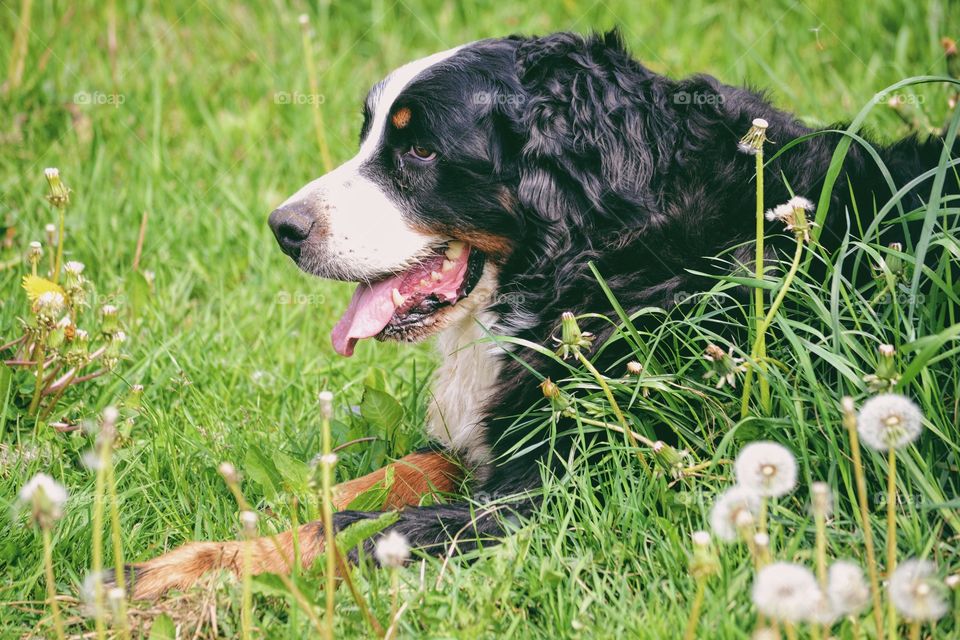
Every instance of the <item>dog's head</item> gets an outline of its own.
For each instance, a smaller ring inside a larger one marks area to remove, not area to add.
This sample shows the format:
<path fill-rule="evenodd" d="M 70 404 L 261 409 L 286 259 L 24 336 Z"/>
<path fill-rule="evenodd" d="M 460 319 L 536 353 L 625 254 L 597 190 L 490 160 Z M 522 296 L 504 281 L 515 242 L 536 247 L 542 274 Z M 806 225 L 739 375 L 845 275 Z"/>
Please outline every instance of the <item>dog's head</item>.
<path fill-rule="evenodd" d="M 596 65 L 614 57 L 628 59 L 615 35 L 587 40 L 566 33 L 539 39 L 511 38 L 483 41 L 439 53 L 397 69 L 370 91 L 365 102 L 359 153 L 340 167 L 304 186 L 270 215 L 270 225 L 283 251 L 305 271 L 323 277 L 359 283 L 350 305 L 332 333 L 336 351 L 348 356 L 361 338 L 418 340 L 494 304 L 499 280 L 508 269 L 511 282 L 565 241 L 573 227 L 590 226 L 584 218 L 602 216 L 603 192 L 627 185 L 633 192 L 649 179 L 649 153 L 626 152 L 627 142 L 643 132 L 638 122 L 630 132 L 616 131 L 617 110 L 629 102 L 612 69 Z"/>

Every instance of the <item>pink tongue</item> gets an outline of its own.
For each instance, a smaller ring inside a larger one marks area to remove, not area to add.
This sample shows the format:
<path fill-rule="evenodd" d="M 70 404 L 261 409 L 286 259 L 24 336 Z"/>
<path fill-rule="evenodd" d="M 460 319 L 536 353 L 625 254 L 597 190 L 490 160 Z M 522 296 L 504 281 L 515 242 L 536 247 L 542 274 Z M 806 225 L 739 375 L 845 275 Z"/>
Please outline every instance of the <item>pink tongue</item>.
<path fill-rule="evenodd" d="M 464 247 L 460 256 L 447 271 L 442 271 L 443 256 L 439 256 L 428 263 L 373 284 L 359 283 L 345 312 L 332 331 L 332 343 L 337 353 L 348 358 L 353 354 L 356 343 L 361 339 L 376 336 L 387 326 L 397 309 L 392 295 L 395 288 L 403 297 L 417 296 L 421 299 L 432 293 L 445 301 L 456 301 L 459 288 L 463 281 L 468 263 L 469 247 Z M 434 281 L 431 277 L 431 270 L 440 273 L 440 279 Z"/>
<path fill-rule="evenodd" d="M 403 276 L 398 276 L 370 285 L 361 283 L 357 287 L 347 309 L 332 331 L 332 342 L 337 353 L 346 357 L 352 356 L 356 342 L 360 339 L 375 336 L 388 324 L 396 308 L 392 299 L 392 290 L 400 284 Z"/>

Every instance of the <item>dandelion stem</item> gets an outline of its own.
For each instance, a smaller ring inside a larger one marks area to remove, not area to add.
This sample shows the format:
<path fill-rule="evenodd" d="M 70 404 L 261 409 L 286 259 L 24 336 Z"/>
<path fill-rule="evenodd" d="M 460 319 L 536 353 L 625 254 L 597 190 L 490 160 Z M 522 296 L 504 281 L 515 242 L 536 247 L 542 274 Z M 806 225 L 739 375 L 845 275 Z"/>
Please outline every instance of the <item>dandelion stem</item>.
<path fill-rule="evenodd" d="M 35 386 L 33 395 L 28 412 L 33 415 L 37 415 L 41 399 L 43 395 L 43 381 L 45 362 L 45 355 L 46 331 L 42 330 L 38 338 L 38 353 L 36 358 L 37 366 L 35 378 Z"/>
<path fill-rule="evenodd" d="M 764 336 L 786 296 L 799 268 L 804 246 L 803 238 L 798 237 L 794 256 L 789 270 L 783 280 L 779 291 L 762 322 L 757 329 L 757 333 L 751 353 L 751 361 L 756 364 L 757 368 L 761 368 L 760 364 L 765 353 L 765 347 Z M 752 387 L 752 380 L 753 366 L 747 369 L 741 405 L 741 419 L 746 418 L 748 413 L 750 392 Z M 760 377 L 762 390 L 764 379 Z"/>
<path fill-rule="evenodd" d="M 921 630 L 921 626 L 919 622 L 915 621 L 910 623 L 909 636 L 910 640 L 920 640 L 921 636 L 920 632 Z"/>
<path fill-rule="evenodd" d="M 322 515 L 324 528 L 326 569 L 325 573 L 326 583 L 326 614 L 323 628 L 325 640 L 332 640 L 333 636 L 336 577 L 336 553 L 337 553 L 333 523 L 332 494 L 332 474 L 333 466 L 330 459 L 331 451 L 330 418 L 324 411 L 321 422 L 322 432 L 322 449 L 325 462 L 321 463 L 322 497 Z"/>
<path fill-rule="evenodd" d="M 888 450 L 887 506 L 887 524 L 886 567 L 888 580 L 892 578 L 896 565 L 896 554 L 897 550 L 896 535 L 896 447 L 890 446 Z M 895 607 L 892 599 L 888 598 L 887 620 L 888 630 L 888 640 L 895 640 L 897 635 L 897 616 Z"/>
<path fill-rule="evenodd" d="M 696 592 L 692 603 L 689 617 L 684 636 L 684 640 L 694 640 L 695 638 L 704 600 L 706 588 L 706 580 L 703 578 L 697 578 L 697 583 Z"/>
<path fill-rule="evenodd" d="M 339 570 L 350 592 L 357 604 L 362 614 L 374 632 L 379 637 L 383 637 L 385 634 L 383 627 L 370 611 L 363 596 L 360 594 L 352 580 L 349 568 L 339 551 L 336 547 L 334 550 L 335 556 Z"/>
<path fill-rule="evenodd" d="M 867 570 L 870 582 L 873 605 L 873 614 L 876 632 L 878 637 L 882 634 L 883 626 L 881 597 L 872 527 L 869 510 L 866 483 L 857 429 L 857 419 L 850 400 L 850 406 L 844 408 L 843 417 L 843 422 L 849 436 L 860 513 L 861 525 L 863 531 Z"/>
<path fill-rule="evenodd" d="M 326 138 L 326 132 L 321 109 L 321 103 L 317 77 L 313 56 L 313 49 L 309 23 L 301 20 L 301 28 L 304 57 L 304 63 L 306 68 L 311 94 L 309 102 L 311 107 L 318 146 L 325 172 L 329 172 L 333 168 L 329 149 Z"/>
<path fill-rule="evenodd" d="M 627 436 L 632 447 L 639 449 L 640 445 L 633 432 L 630 428 L 623 413 L 613 395 L 612 391 L 604 378 L 599 371 L 582 352 L 578 347 L 574 352 L 576 356 L 586 369 L 594 376 L 605 395 L 623 431 Z M 647 462 L 638 450 L 637 456 L 646 471 L 651 471 Z"/>
<path fill-rule="evenodd" d="M 65 636 L 63 625 L 61 620 L 54 579 L 52 555 L 52 544 L 49 526 L 42 526 L 42 532 L 44 556 L 44 565 L 47 588 L 48 599 L 56 635 L 59 640 L 64 640 Z"/>
<path fill-rule="evenodd" d="M 797 634 L 796 629 L 792 623 L 786 622 L 784 625 L 784 629 L 787 640 L 797 640 Z"/>
<path fill-rule="evenodd" d="M 19 88 L 21 83 L 28 50 L 31 17 L 33 0 L 21 0 L 21 8 L 19 20 L 11 49 L 11 54 L 8 71 L 7 90 L 11 92 Z"/>
<path fill-rule="evenodd" d="M 764 216 L 764 193 L 763 150 L 761 146 L 756 155 L 756 214 L 755 277 L 757 281 L 762 281 L 765 275 L 764 260 L 765 247 Z M 755 303 L 755 328 L 758 345 L 757 354 L 758 358 L 757 365 L 762 371 L 765 366 L 766 351 L 765 332 L 760 325 L 764 316 L 764 290 L 759 286 L 754 289 Z M 766 414 L 770 411 L 770 397 L 769 382 L 761 374 L 760 379 L 761 406 Z"/>
<path fill-rule="evenodd" d="M 117 587 L 125 592 L 125 578 L 123 553 L 119 512 L 119 505 L 117 497 L 115 474 L 110 454 L 110 447 L 106 442 L 103 447 L 106 453 L 101 454 L 101 465 L 106 467 L 106 483 L 110 501 L 111 535 L 114 555 L 115 573 Z M 130 633 L 126 613 L 126 599 L 125 594 L 118 603 L 121 634 L 123 638 L 130 638 Z"/>
<path fill-rule="evenodd" d="M 92 523 L 92 572 L 94 579 L 94 609 L 95 627 L 98 640 L 104 640 L 106 636 L 106 629 L 104 617 L 104 592 L 102 580 L 103 560 L 102 542 L 103 534 L 104 504 L 104 487 L 106 482 L 104 445 L 101 441 L 96 473 Z"/>
<path fill-rule="evenodd" d="M 251 636 L 252 618 L 252 548 L 253 542 L 250 536 L 246 536 L 243 542 L 242 589 L 241 618 L 242 636 L 244 640 L 250 640 Z"/>
<path fill-rule="evenodd" d="M 53 269 L 52 278 L 55 283 L 58 282 L 61 269 L 63 254 L 65 215 L 65 211 L 64 207 L 59 207 L 59 216 L 58 235 L 56 251 L 56 258 Z"/>

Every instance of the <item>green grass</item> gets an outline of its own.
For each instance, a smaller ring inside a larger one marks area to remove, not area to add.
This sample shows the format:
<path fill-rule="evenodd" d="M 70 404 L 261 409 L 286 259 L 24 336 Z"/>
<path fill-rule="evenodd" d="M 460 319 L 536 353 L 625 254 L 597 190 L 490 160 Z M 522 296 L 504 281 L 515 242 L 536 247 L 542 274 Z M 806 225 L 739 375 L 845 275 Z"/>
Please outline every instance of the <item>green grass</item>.
<path fill-rule="evenodd" d="M 215 468 L 224 459 L 242 465 L 252 449 L 308 462 L 321 448 L 316 396 L 322 388 L 336 391 L 336 443 L 366 434 L 384 437 L 342 451 L 338 480 L 366 473 L 421 443 L 427 379 L 434 360 L 429 348 L 367 343 L 349 360 L 334 355 L 327 335 L 351 288 L 301 275 L 277 250 L 264 221 L 269 210 L 323 170 L 309 105 L 280 103 L 278 92 L 309 94 L 297 16 L 311 15 L 326 137 L 335 163 L 355 153 L 361 99 L 372 84 L 401 63 L 466 41 L 515 32 L 585 31 L 618 25 L 637 56 L 654 70 L 676 76 L 705 71 L 727 82 L 767 88 L 773 101 L 815 126 L 852 118 L 878 91 L 906 77 L 946 73 L 940 37 L 959 34 L 960 14 L 949 2 L 878 0 L 874 2 L 570 2 L 546 3 L 381 1 L 346 3 L 183 1 L 156 3 L 119 1 L 115 73 L 107 49 L 107 4 L 35 2 L 23 84 L 0 100 L 0 222 L 18 229 L 12 247 L 1 252 L 0 343 L 20 334 L 16 319 L 28 310 L 18 282 L 28 268 L 17 259 L 55 216 L 45 200 L 44 166 L 57 166 L 73 191 L 67 221 L 67 257 L 84 262 L 101 300 L 113 296 L 130 309 L 133 260 L 141 214 L 150 215 L 141 267 L 156 273 L 153 291 L 128 328 L 128 357 L 112 375 L 68 392 L 54 417 L 78 421 L 123 398 L 131 384 L 144 384 L 144 409 L 116 456 L 125 557 L 142 560 L 189 540 L 235 538 L 238 508 Z M 813 480 L 828 480 L 841 498 L 831 528 L 831 555 L 859 556 L 860 529 L 849 506 L 854 488 L 837 406 L 841 395 L 867 396 L 861 378 L 875 367 L 877 345 L 888 341 L 900 349 L 902 371 L 914 374 L 901 389 L 919 402 L 930 423 L 918 447 L 901 457 L 900 555 L 930 555 L 945 571 L 956 571 L 959 374 L 957 368 L 956 201 L 947 200 L 929 214 L 937 223 L 928 243 L 937 266 L 921 278 L 926 298 L 910 324 L 896 304 L 871 304 L 873 285 L 857 292 L 840 278 L 818 283 L 801 274 L 768 336 L 773 416 L 740 420 L 737 392 L 716 392 L 701 378 L 708 335 L 698 315 L 742 323 L 744 314 L 718 292 L 687 318 L 676 314 L 651 334 L 617 333 L 658 378 L 610 380 L 638 432 L 662 420 L 679 433 L 698 461 L 716 461 L 699 478 L 649 480 L 627 446 L 611 446 L 597 465 L 573 461 L 564 478 L 547 478 L 546 504 L 535 522 L 470 564 L 405 569 L 401 634 L 408 637 L 674 637 L 684 625 L 694 588 L 687 566 L 690 532 L 701 529 L 714 494 L 729 483 L 728 461 L 744 441 L 761 437 L 787 442 L 800 459 L 801 490 L 772 509 L 772 538 L 778 557 L 811 562 L 813 521 L 806 514 L 806 486 Z M 18 490 L 35 472 L 46 471 L 66 484 L 72 497 L 53 538 L 59 593 L 73 594 L 90 566 L 93 475 L 79 461 L 93 440 L 82 431 L 62 435 L 27 418 L 15 384 L 0 420 L 0 637 L 52 633 L 45 613 L 41 539 L 13 509 Z M 756 618 L 748 598 L 752 574 L 745 551 L 731 548 L 721 555 L 722 571 L 709 585 L 701 628 L 712 637 L 747 638 Z M 940 126 L 949 118 L 944 85 L 903 88 L 910 101 L 906 120 L 882 103 L 870 112 L 866 127 L 882 141 Z M 276 596 L 257 596 L 254 618 L 270 637 L 303 637 L 308 619 Z M 402 423 L 386 435 L 352 412 L 367 384 L 397 397 L 404 409 Z M 250 479 L 243 490 L 261 509 L 261 532 L 290 527 L 290 495 L 275 496 Z M 349 593 L 339 590 L 337 625 L 342 638 L 367 633 Z M 9 60 L 20 2 L 0 0 L 0 63 Z M 387 577 L 364 571 L 358 580 L 382 621 L 388 608 Z M 239 589 L 227 586 L 217 597 L 223 634 L 239 629 Z M 597 386 L 576 370 L 564 388 L 609 415 Z M 851 241 L 844 260 L 869 260 L 883 250 Z M 867 452 L 868 477 L 877 489 L 885 468 L 880 456 Z M 318 517 L 316 496 L 300 495 L 299 520 Z M 936 637 L 952 637 L 960 627 L 948 617 Z M 541 406 L 526 420 L 550 426 Z M 875 504 L 876 526 L 882 548 L 881 503 Z"/>

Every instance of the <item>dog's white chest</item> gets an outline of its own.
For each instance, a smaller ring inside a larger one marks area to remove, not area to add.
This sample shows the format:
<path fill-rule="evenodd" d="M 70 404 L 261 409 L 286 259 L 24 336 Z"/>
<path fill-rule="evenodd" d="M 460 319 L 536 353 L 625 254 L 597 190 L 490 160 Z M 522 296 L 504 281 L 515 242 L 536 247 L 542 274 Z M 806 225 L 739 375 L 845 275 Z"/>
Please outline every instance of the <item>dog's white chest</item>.
<path fill-rule="evenodd" d="M 445 444 L 458 453 L 473 467 L 490 462 L 490 453 L 480 421 L 491 398 L 500 368 L 496 345 L 479 341 L 487 335 L 482 327 L 489 327 L 493 320 L 492 314 L 482 313 L 478 316 L 468 316 L 439 334 L 438 345 L 442 360 L 434 378 L 430 402 L 427 430 L 431 437 Z"/>

